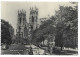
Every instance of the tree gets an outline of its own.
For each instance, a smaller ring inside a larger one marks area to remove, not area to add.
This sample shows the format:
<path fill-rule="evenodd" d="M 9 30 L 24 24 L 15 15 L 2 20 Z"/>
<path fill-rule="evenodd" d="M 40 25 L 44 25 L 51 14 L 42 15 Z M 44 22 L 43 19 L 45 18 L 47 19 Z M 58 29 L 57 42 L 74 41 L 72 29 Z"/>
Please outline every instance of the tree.
<path fill-rule="evenodd" d="M 78 16 L 77 7 L 74 7 L 74 8 L 70 6 L 70 7 L 65 6 L 64 8 L 64 6 L 60 6 L 60 10 L 58 11 L 56 11 L 56 13 L 55 17 L 57 22 L 56 25 L 56 35 L 55 42 L 56 46 L 60 46 L 61 47 L 61 51 L 63 46 L 69 47 L 73 47 L 73 48 L 77 46 L 77 42 L 76 44 L 77 38 L 78 33 L 77 35 L 78 30 L 77 32 L 78 28 L 78 23 L 77 25 L 78 21 L 77 18 L 78 20 Z M 76 41 L 75 40 L 76 38 Z"/>
<path fill-rule="evenodd" d="M 44 40 L 47 38 L 50 38 L 48 37 L 51 33 L 52 35 L 55 31 L 55 27 L 51 24 L 53 24 L 53 21 L 52 20 L 48 20 L 44 22 L 38 29 L 33 32 L 34 36 L 33 34 L 33 43 L 36 42 L 38 43 L 43 41 L 44 44 Z M 48 36 L 45 36 L 46 35 Z"/>
<path fill-rule="evenodd" d="M 37 30 L 35 30 L 33 34 L 34 34 L 33 41 L 37 43 L 40 42 L 44 41 L 46 39 L 44 38 L 49 38 L 50 40 L 49 35 L 54 35 L 55 37 L 55 45 L 61 47 L 61 51 L 63 46 L 68 47 L 73 47 L 71 48 L 77 47 L 78 42 L 77 44 L 78 38 L 77 39 L 78 35 L 78 14 L 77 10 L 79 10 L 77 8 L 79 7 L 75 6 L 76 7 L 68 6 L 60 6 L 60 8 L 57 12 L 56 10 L 55 16 L 51 16 L 49 20 L 45 21 L 44 22 Z M 47 37 L 42 37 L 45 35 L 47 35 Z"/>
<path fill-rule="evenodd" d="M 12 42 L 12 38 L 11 40 L 12 36 L 13 30 L 11 25 L 6 21 L 1 19 L 1 43 L 11 44 Z M 12 32 L 12 33 L 11 34 L 11 32 Z"/>

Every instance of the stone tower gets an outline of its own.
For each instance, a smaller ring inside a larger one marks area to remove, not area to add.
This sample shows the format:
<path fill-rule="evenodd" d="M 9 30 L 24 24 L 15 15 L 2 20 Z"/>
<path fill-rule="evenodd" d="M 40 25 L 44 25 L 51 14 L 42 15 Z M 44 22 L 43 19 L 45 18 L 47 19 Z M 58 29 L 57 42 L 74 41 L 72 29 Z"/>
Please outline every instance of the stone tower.
<path fill-rule="evenodd" d="M 18 40 L 19 42 L 23 42 L 23 39 L 26 39 L 28 35 L 27 25 L 26 16 L 26 11 L 21 10 L 19 11 L 18 9 L 18 16 L 17 23 L 17 27 L 16 31 Z"/>
<path fill-rule="evenodd" d="M 31 26 L 32 31 L 33 30 L 37 29 L 37 24 L 38 14 L 38 10 L 35 6 L 34 10 L 33 8 L 34 7 L 30 8 L 30 13 L 29 22 Z"/>

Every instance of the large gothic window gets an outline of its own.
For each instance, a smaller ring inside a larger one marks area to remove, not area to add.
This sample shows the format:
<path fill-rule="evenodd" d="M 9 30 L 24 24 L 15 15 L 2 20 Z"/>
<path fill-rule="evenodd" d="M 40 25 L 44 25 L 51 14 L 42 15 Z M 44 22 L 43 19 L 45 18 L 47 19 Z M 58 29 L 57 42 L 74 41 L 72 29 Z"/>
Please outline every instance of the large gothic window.
<path fill-rule="evenodd" d="M 31 31 L 33 28 L 33 26 L 31 26 Z"/>
<path fill-rule="evenodd" d="M 34 17 L 32 15 L 32 22 L 34 22 Z"/>
<path fill-rule="evenodd" d="M 19 33 L 21 30 L 20 25 L 19 27 Z"/>
<path fill-rule="evenodd" d="M 20 19 L 20 25 L 21 23 L 21 17 Z"/>
<path fill-rule="evenodd" d="M 36 17 L 36 22 L 37 20 L 37 15 Z"/>
<path fill-rule="evenodd" d="M 23 26 L 25 22 L 25 18 L 23 18 Z"/>
<path fill-rule="evenodd" d="M 25 26 L 24 31 L 24 37 L 27 37 L 27 28 Z"/>

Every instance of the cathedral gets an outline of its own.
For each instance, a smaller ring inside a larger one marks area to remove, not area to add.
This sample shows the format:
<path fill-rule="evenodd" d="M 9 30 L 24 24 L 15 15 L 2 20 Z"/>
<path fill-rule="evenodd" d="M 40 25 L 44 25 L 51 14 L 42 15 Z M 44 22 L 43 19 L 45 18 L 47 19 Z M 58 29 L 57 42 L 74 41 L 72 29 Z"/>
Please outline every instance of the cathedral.
<path fill-rule="evenodd" d="M 29 23 L 27 23 L 26 12 L 27 11 L 19 10 L 18 11 L 18 15 L 17 24 L 16 35 L 17 43 L 23 43 L 23 44 L 27 42 L 24 40 L 28 39 L 26 40 L 28 41 L 29 38 L 29 42 L 32 38 L 32 34 L 35 29 L 37 29 L 37 25 L 38 15 L 38 10 L 35 6 L 34 10 L 33 8 L 30 8 L 29 21 Z"/>
<path fill-rule="evenodd" d="M 35 6 L 35 9 L 31 8 L 30 9 L 30 16 L 29 20 L 31 27 L 32 30 L 35 30 L 37 28 L 37 24 L 38 14 L 38 10 Z"/>

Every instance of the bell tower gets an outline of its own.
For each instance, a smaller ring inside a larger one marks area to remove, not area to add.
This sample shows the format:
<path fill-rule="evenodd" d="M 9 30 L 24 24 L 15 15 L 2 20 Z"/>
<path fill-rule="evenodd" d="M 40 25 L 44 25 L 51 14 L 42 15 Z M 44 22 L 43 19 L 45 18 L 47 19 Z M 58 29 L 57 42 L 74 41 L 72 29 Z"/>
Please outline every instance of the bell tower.
<path fill-rule="evenodd" d="M 33 30 L 37 29 L 37 24 L 38 14 L 38 10 L 35 6 L 35 8 L 31 7 L 33 8 L 30 8 L 30 13 L 29 22 L 31 26 L 32 31 Z"/>
<path fill-rule="evenodd" d="M 19 42 L 17 43 L 22 43 L 23 41 L 24 38 L 25 40 L 28 36 L 27 24 L 26 17 L 26 11 L 20 10 L 18 10 L 18 15 L 17 24 L 16 35 L 18 39 Z"/>

